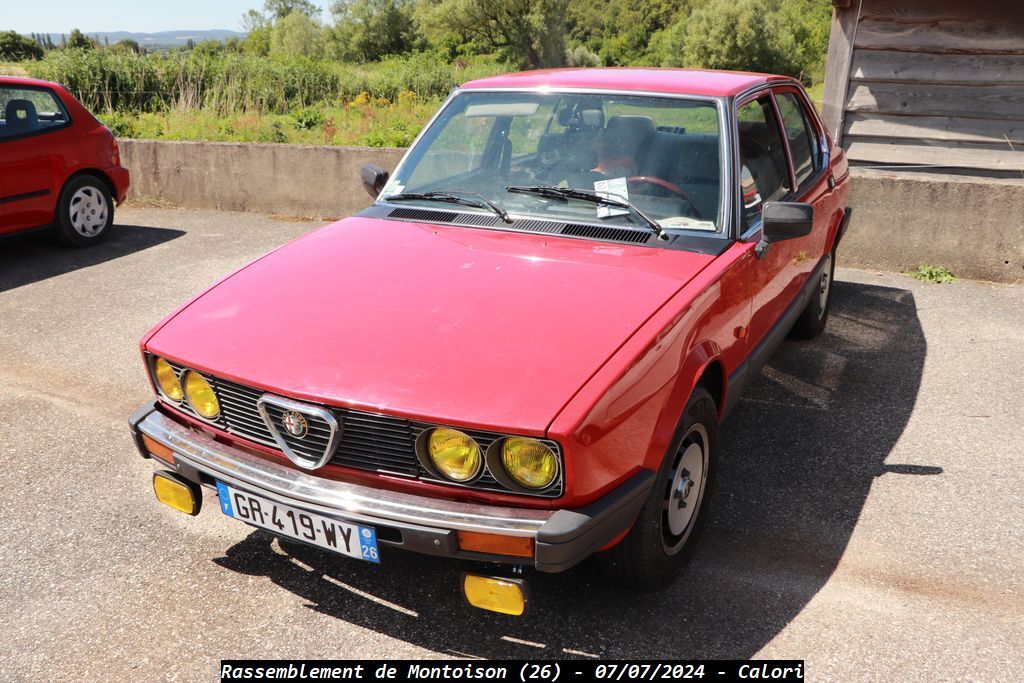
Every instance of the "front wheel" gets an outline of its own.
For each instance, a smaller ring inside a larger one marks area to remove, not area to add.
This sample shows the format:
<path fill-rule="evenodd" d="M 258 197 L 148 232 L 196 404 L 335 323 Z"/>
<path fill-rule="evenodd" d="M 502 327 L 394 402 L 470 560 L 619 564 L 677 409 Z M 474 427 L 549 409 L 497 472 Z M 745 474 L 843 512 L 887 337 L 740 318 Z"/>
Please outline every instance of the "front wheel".
<path fill-rule="evenodd" d="M 56 209 L 55 227 L 60 237 L 69 244 L 79 247 L 91 246 L 103 240 L 109 233 L 114 217 L 114 203 L 110 192 L 103 181 L 91 175 L 80 175 L 67 182 L 61 192 Z"/>
<path fill-rule="evenodd" d="M 653 488 L 632 529 L 616 546 L 598 555 L 598 560 L 604 572 L 622 583 L 641 589 L 656 589 L 665 586 L 678 576 L 691 558 L 706 520 L 718 455 L 717 410 L 714 400 L 705 388 L 699 386 L 693 392 L 684 411 L 680 433 L 667 454 Z"/>

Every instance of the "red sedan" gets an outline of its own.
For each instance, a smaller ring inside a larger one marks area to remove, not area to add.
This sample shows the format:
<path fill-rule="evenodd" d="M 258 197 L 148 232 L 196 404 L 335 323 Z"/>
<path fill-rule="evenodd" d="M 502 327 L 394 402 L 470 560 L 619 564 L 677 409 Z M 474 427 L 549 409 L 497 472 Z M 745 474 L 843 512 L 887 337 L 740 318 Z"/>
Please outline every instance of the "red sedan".
<path fill-rule="evenodd" d="M 113 223 L 115 205 L 124 201 L 129 185 L 129 170 L 121 166 L 117 141 L 111 133 L 59 84 L 31 79 L 0 76 L 0 236 L 38 228 L 53 228 L 67 243 L 83 247 L 97 243 L 107 236 Z"/>
<path fill-rule="evenodd" d="M 631 585 L 654 589 L 671 581 L 687 563 L 705 523 L 719 455 L 718 426 L 783 337 L 816 337 L 828 320 L 835 255 L 849 218 L 847 164 L 796 80 L 755 74 L 644 69 L 531 71 L 472 82 L 456 90 L 426 127 L 393 174 L 374 166 L 363 167 L 362 180 L 377 201 L 361 213 L 298 239 L 224 279 L 170 315 L 142 339 L 142 353 L 156 396 L 129 420 L 140 451 L 160 466 L 153 483 L 159 500 L 196 515 L 207 487 L 228 517 L 358 559 L 385 563 L 391 547 L 467 561 L 462 588 L 471 605 L 515 615 L 527 608 L 522 569 L 563 572 L 596 551 L 608 572 Z"/>

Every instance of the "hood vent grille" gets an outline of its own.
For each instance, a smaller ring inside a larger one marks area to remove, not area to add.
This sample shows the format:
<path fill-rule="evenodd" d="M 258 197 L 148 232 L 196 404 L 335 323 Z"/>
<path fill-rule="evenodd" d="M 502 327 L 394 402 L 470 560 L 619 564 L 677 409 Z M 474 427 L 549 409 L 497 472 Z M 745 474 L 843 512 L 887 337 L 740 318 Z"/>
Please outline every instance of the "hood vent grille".
<path fill-rule="evenodd" d="M 537 233 L 558 234 L 596 240 L 635 244 L 645 244 L 653 234 L 644 230 L 610 226 L 600 226 L 527 219 L 519 219 L 510 224 L 506 223 L 495 215 L 479 213 L 466 213 L 402 207 L 393 209 L 388 213 L 387 217 L 402 220 L 457 224 L 484 227 L 500 227 L 506 229 Z"/>
<path fill-rule="evenodd" d="M 391 211 L 389 217 L 403 220 L 426 221 L 444 223 L 453 223 L 457 217 L 456 212 L 426 210 L 422 209 L 398 208 Z"/>

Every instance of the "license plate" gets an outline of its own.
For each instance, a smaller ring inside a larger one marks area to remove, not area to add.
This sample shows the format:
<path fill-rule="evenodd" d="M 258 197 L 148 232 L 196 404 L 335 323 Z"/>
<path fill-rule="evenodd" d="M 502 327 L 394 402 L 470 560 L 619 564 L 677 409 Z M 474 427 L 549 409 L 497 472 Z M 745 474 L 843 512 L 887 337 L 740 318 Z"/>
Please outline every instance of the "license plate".
<path fill-rule="evenodd" d="M 325 517 L 311 512 L 299 510 L 253 494 L 233 488 L 218 481 L 217 488 L 221 510 L 228 516 L 269 530 L 275 533 L 309 543 L 358 559 L 379 563 L 379 553 L 374 529 Z"/>

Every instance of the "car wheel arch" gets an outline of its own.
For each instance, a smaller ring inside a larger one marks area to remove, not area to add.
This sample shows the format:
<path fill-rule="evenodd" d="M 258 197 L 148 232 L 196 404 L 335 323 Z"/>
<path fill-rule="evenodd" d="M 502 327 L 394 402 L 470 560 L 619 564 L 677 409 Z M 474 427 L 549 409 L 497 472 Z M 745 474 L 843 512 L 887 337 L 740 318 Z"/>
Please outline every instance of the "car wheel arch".
<path fill-rule="evenodd" d="M 110 193 L 112 198 L 116 198 L 117 194 L 117 190 L 111 178 L 100 169 L 88 168 L 84 168 L 78 170 L 71 174 L 65 179 L 60 191 L 62 192 L 67 185 L 75 179 L 82 176 L 91 176 L 103 182 L 105 186 Z"/>

